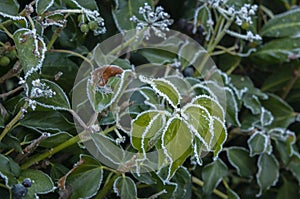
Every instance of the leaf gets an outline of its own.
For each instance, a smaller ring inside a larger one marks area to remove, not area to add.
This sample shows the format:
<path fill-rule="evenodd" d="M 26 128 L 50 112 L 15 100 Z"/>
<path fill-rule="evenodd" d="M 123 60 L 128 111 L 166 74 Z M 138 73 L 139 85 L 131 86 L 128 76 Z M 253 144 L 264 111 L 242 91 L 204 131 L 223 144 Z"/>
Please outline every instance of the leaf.
<path fill-rule="evenodd" d="M 214 130 L 212 126 L 212 119 L 209 113 L 206 108 L 200 105 L 191 104 L 187 104 L 187 105 L 183 107 L 182 112 L 184 119 L 187 121 L 189 126 L 194 129 L 193 131 L 196 137 L 199 138 L 204 145 L 208 151 L 211 147 L 211 143 L 214 136 Z"/>
<path fill-rule="evenodd" d="M 181 98 L 180 94 L 176 87 L 169 81 L 165 79 L 161 78 L 153 79 L 147 78 L 141 75 L 140 77 L 139 77 L 141 81 L 150 85 L 156 92 L 156 93 L 162 97 L 167 100 L 167 101 L 173 108 L 177 108 L 177 105 L 179 105 Z"/>
<path fill-rule="evenodd" d="M 204 184 L 203 189 L 204 193 L 208 195 L 212 193 L 213 189 L 215 189 L 222 179 L 223 177 L 227 176 L 228 172 L 228 169 L 224 162 L 220 159 L 218 159 L 207 165 L 203 167 L 202 174 L 202 178 L 204 182 Z"/>
<path fill-rule="evenodd" d="M 285 198 L 292 199 L 298 199 L 300 196 L 299 192 L 299 188 L 297 184 L 294 183 L 287 180 L 284 180 L 284 184 L 282 185 L 278 191 L 278 193 L 276 197 L 276 199 L 281 199 Z"/>
<path fill-rule="evenodd" d="M 288 166 L 288 168 L 292 173 L 297 180 L 298 180 L 298 184 L 300 185 L 300 168 L 299 170 L 300 166 L 300 156 L 298 152 L 294 152 L 296 153 L 291 157 L 290 162 L 289 161 L 287 168 Z"/>
<path fill-rule="evenodd" d="M 165 64 L 174 62 L 174 60 L 177 56 L 177 55 L 171 52 L 159 49 L 151 49 L 146 48 L 146 49 L 139 50 L 140 54 L 144 56 L 150 63 L 161 64 Z"/>
<path fill-rule="evenodd" d="M 20 169 L 17 163 L 16 163 L 11 159 L 1 154 L 0 155 L 0 177 L 4 179 L 5 183 L 6 186 L 10 188 L 15 184 L 17 183 L 16 177 L 20 174 Z"/>
<path fill-rule="evenodd" d="M 42 130 L 46 130 L 65 131 L 74 130 L 74 124 L 67 120 L 67 118 L 59 112 L 57 111 L 33 111 L 35 112 L 30 112 L 26 113 L 20 122 L 21 125 L 24 126 L 31 128 L 36 128 Z"/>
<path fill-rule="evenodd" d="M 136 186 L 133 180 L 130 178 L 126 176 L 125 177 L 119 176 L 115 181 L 113 187 L 114 191 L 117 195 L 118 196 L 123 199 L 130 199 L 137 198 L 137 191 Z"/>
<path fill-rule="evenodd" d="M 253 174 L 255 170 L 255 159 L 250 157 L 249 151 L 246 149 L 242 147 L 233 147 L 235 146 L 231 147 L 226 149 L 228 159 L 231 165 L 236 169 L 238 174 L 242 177 L 252 177 Z"/>
<path fill-rule="evenodd" d="M 50 89 L 56 94 L 51 97 L 43 97 L 33 98 L 37 103 L 39 105 L 43 107 L 55 110 L 66 110 L 70 109 L 70 105 L 69 100 L 62 88 L 58 86 L 55 82 L 50 81 L 46 79 L 41 79 L 40 82 L 45 84 Z"/>
<path fill-rule="evenodd" d="M 213 116 L 214 116 L 222 120 L 222 122 L 225 118 L 225 114 L 223 109 L 219 102 L 211 97 L 207 95 L 200 95 L 196 97 L 191 101 L 191 103 L 199 105 L 205 107 L 212 117 Z"/>
<path fill-rule="evenodd" d="M 227 193 L 228 199 L 240 199 L 239 195 L 235 192 L 229 187 L 227 189 Z"/>
<path fill-rule="evenodd" d="M 94 10 L 98 10 L 98 8 L 97 4 L 95 0 L 64 0 L 67 1 L 71 2 L 76 5 L 76 7 L 83 9 Z"/>
<path fill-rule="evenodd" d="M 41 15 L 46 11 L 54 4 L 54 0 L 37 0 L 36 3 L 36 10 L 39 16 L 40 15 Z"/>
<path fill-rule="evenodd" d="M 139 13 L 139 7 L 143 7 L 144 5 L 144 3 L 148 3 L 148 5 L 153 6 L 153 2 L 150 0 L 138 0 L 140 1 L 132 0 L 115 0 L 116 6 L 114 11 L 113 9 L 113 16 L 115 23 L 117 27 L 120 32 L 123 32 L 127 30 L 135 29 L 135 24 L 129 20 L 134 14 L 137 18 L 141 18 L 142 19 L 140 14 Z"/>
<path fill-rule="evenodd" d="M 52 148 L 61 144 L 67 141 L 73 137 L 68 133 L 64 132 L 58 132 L 60 133 L 52 134 L 48 137 L 40 142 L 39 145 L 39 146 L 47 148 Z"/>
<path fill-rule="evenodd" d="M 293 108 L 286 102 L 279 97 L 273 94 L 268 94 L 268 99 L 261 102 L 264 107 L 268 110 L 270 111 L 274 118 L 273 122 L 272 123 L 268 128 L 273 128 L 277 127 L 286 128 L 292 123 L 295 121 L 295 116 Z"/>
<path fill-rule="evenodd" d="M 180 167 L 176 172 L 172 179 L 172 181 L 176 183 L 177 187 L 177 188 L 172 196 L 176 199 L 188 198 L 192 198 L 192 184 L 191 175 L 187 168 L 183 167 Z"/>
<path fill-rule="evenodd" d="M 146 111 L 141 113 L 133 120 L 132 121 L 130 134 L 131 142 L 132 146 L 140 152 L 144 153 L 150 149 L 151 147 L 155 145 L 155 143 L 150 142 L 152 140 L 154 136 L 157 137 L 155 136 L 161 135 L 161 131 L 162 129 L 165 125 L 166 120 L 165 116 L 166 112 L 162 111 Z"/>
<path fill-rule="evenodd" d="M 33 73 L 38 71 L 42 66 L 43 61 L 45 57 L 46 46 L 43 40 L 36 35 L 32 30 L 22 28 L 24 29 L 19 29 L 14 33 L 13 37 L 16 48 L 18 52 L 18 57 L 25 75 L 25 79 Z"/>
<path fill-rule="evenodd" d="M 132 76 L 132 71 L 128 70 L 124 70 L 120 78 L 116 77 L 112 77 L 108 79 L 108 81 L 106 85 L 98 88 L 96 84 L 95 86 L 92 81 L 88 81 L 88 98 L 95 111 L 100 113 L 102 111 L 115 103 L 123 91 L 126 87 L 130 80 L 131 74 Z"/>
<path fill-rule="evenodd" d="M 67 184 L 71 186 L 72 193 L 70 199 L 87 198 L 89 198 L 95 195 L 98 191 L 102 182 L 103 176 L 103 171 L 100 163 L 96 160 L 90 156 L 86 155 L 80 155 L 80 160 L 76 165 L 72 171 L 71 169 L 71 173 L 67 174 L 66 183 Z"/>
<path fill-rule="evenodd" d="M 115 144 L 115 141 L 108 137 L 100 133 L 91 133 L 92 141 L 94 143 L 95 147 L 93 150 L 90 150 L 90 153 L 97 155 L 98 160 L 100 158 L 108 164 L 120 165 L 120 164 L 123 160 L 125 156 L 124 151 L 123 149 Z M 100 152 L 101 156 L 97 154 L 99 154 Z"/>
<path fill-rule="evenodd" d="M 214 161 L 217 157 L 218 158 L 219 153 L 222 151 L 223 144 L 224 144 L 227 138 L 227 130 L 225 126 L 224 122 L 223 122 L 218 118 L 213 116 L 213 128 L 214 134 L 213 139 L 211 145 L 212 145 L 212 149 L 214 157 Z"/>
<path fill-rule="evenodd" d="M 190 128 L 189 127 L 188 123 L 183 120 L 183 119 L 175 117 L 174 117 L 170 119 L 169 119 L 163 132 L 162 139 L 162 143 L 161 145 L 164 153 L 169 161 L 169 168 L 168 172 L 167 177 L 166 179 L 170 179 L 174 174 L 177 169 L 183 164 L 187 157 L 191 154 L 192 150 L 192 147 L 193 135 Z"/>
<path fill-rule="evenodd" d="M 19 8 L 20 6 L 17 0 L 1 0 L 0 5 L 0 15 L 4 16 L 5 18 L 6 16 L 7 15 L 14 16 L 18 15 Z"/>
<path fill-rule="evenodd" d="M 297 55 L 299 53 L 300 43 L 300 39 L 299 37 L 297 38 L 292 38 L 294 39 L 286 38 L 273 40 L 267 43 L 261 48 L 250 56 L 251 57 L 253 61 L 260 63 L 269 64 L 274 64 L 278 63 L 287 62 L 289 61 L 289 56 L 293 55 Z"/>
<path fill-rule="evenodd" d="M 260 188 L 259 194 L 258 192 L 257 197 L 260 197 L 263 192 L 263 191 L 268 190 L 271 186 L 275 186 L 278 180 L 279 174 L 279 164 L 277 160 L 274 155 L 269 155 L 265 153 L 264 153 L 259 156 L 257 164 L 258 166 L 258 172 L 256 175 L 258 184 Z"/>
<path fill-rule="evenodd" d="M 264 132 L 256 131 L 255 133 L 251 135 L 247 142 L 250 149 L 250 156 L 253 157 L 255 155 L 261 154 L 267 151 L 267 150 L 269 143 L 270 145 L 269 140 L 270 142 L 269 137 L 264 134 L 262 133 Z"/>
<path fill-rule="evenodd" d="M 300 34 L 300 9 L 298 8 L 294 9 L 292 9 L 278 15 L 268 21 L 262 28 L 260 32 L 261 37 L 262 36 L 273 37 L 291 37 L 296 36 Z"/>
<path fill-rule="evenodd" d="M 51 178 L 46 174 L 43 172 L 39 170 L 28 169 L 22 171 L 20 176 L 19 177 L 19 181 L 21 182 L 26 178 L 30 178 L 32 182 L 33 182 L 31 187 L 28 189 L 28 193 L 25 198 L 26 199 L 36 198 L 38 194 L 46 194 L 50 192 L 54 191 L 55 187 L 53 182 Z"/>

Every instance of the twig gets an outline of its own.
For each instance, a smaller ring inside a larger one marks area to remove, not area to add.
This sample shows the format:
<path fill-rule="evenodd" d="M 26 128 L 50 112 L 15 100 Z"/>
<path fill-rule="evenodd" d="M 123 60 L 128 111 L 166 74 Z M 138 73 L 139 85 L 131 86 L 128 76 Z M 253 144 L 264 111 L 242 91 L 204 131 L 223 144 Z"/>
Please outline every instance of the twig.
<path fill-rule="evenodd" d="M 0 94 L 0 98 L 4 98 L 17 92 L 18 91 L 23 89 L 23 86 L 20 86 L 6 93 Z"/>
<path fill-rule="evenodd" d="M 215 190 L 214 188 L 213 193 L 217 195 L 221 198 L 223 199 L 227 199 L 228 197 L 227 195 L 220 191 L 216 189 Z M 192 182 L 202 187 L 204 186 L 204 182 L 197 178 L 193 176 L 192 178 Z"/>
<path fill-rule="evenodd" d="M 19 61 L 18 61 L 14 64 L 13 68 L 12 68 L 5 74 L 1 77 L 0 78 L 0 83 L 2 83 L 6 80 L 18 75 L 19 74 L 21 70 L 21 66 Z"/>

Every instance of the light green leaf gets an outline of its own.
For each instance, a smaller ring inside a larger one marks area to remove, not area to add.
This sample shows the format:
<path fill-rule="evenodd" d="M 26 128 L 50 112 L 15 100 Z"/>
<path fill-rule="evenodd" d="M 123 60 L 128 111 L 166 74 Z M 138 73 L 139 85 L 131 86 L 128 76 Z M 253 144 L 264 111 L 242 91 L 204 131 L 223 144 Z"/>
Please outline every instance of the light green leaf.
<path fill-rule="evenodd" d="M 25 74 L 25 80 L 30 75 L 35 72 L 36 72 L 42 67 L 42 63 L 45 57 L 46 46 L 42 39 L 40 38 L 31 31 L 33 30 L 27 29 L 18 29 L 14 34 L 13 36 L 15 45 L 18 52 L 18 57 L 22 66 L 23 70 Z"/>
<path fill-rule="evenodd" d="M 154 89 L 156 93 L 162 97 L 167 100 L 167 101 L 173 108 L 177 108 L 178 104 L 179 105 L 181 98 L 181 97 L 177 88 L 169 81 L 165 79 L 161 78 L 153 79 L 147 78 L 143 76 L 140 76 L 140 80 L 145 83 L 150 84 L 150 86 Z"/>
<path fill-rule="evenodd" d="M 277 160 L 274 155 L 269 155 L 265 153 L 264 153 L 259 156 L 257 164 L 258 166 L 258 172 L 256 176 L 257 178 L 257 182 L 260 188 L 260 190 L 256 197 L 260 197 L 263 192 L 263 191 L 268 190 L 271 186 L 275 186 L 278 180 L 279 174 L 279 164 Z"/>
<path fill-rule="evenodd" d="M 0 15 L 1 15 L 5 17 L 7 15 L 14 16 L 18 15 L 19 7 L 20 7 L 18 1 L 16 0 L 1 0 L 0 3 Z"/>
<path fill-rule="evenodd" d="M 200 105 L 192 104 L 188 104 L 182 108 L 182 114 L 184 114 L 184 118 L 188 123 L 191 127 L 189 127 L 194 129 L 195 136 L 199 138 L 205 146 L 206 149 L 209 150 L 211 146 L 211 144 L 214 134 L 212 127 L 212 119 L 206 108 Z"/>
<path fill-rule="evenodd" d="M 202 95 L 198 96 L 191 101 L 191 103 L 199 105 L 205 107 L 210 114 L 211 116 L 215 116 L 223 121 L 225 118 L 225 114 L 223 109 L 218 101 L 209 96 L 205 95 Z"/>
<path fill-rule="evenodd" d="M 192 150 L 192 147 L 193 135 L 190 128 L 189 127 L 188 123 L 183 120 L 183 119 L 175 117 L 169 119 L 164 130 L 162 137 L 162 148 L 169 162 L 169 166 L 168 174 L 166 179 L 170 179 L 174 174 L 177 169 L 183 164 L 187 157 L 191 154 Z"/>
<path fill-rule="evenodd" d="M 223 122 L 218 118 L 213 116 L 213 132 L 214 134 L 213 139 L 211 143 L 212 149 L 214 156 L 214 161 L 217 157 L 218 159 L 218 155 L 222 150 L 223 144 L 224 144 L 227 138 L 227 130 L 225 126 L 224 122 Z"/>
<path fill-rule="evenodd" d="M 126 176 L 125 177 L 119 176 L 115 181 L 113 186 L 114 190 L 114 191 L 117 195 L 118 196 L 123 199 L 133 199 L 137 198 L 137 191 L 136 186 L 133 180 L 130 178 Z"/>
<path fill-rule="evenodd" d="M 132 121 L 130 134 L 132 146 L 140 152 L 144 152 L 144 153 L 150 149 L 155 145 L 156 141 L 155 138 L 153 141 L 154 135 L 158 140 L 159 138 L 162 130 L 165 125 L 166 120 L 165 116 L 166 112 L 162 111 L 145 111 L 140 114 L 133 120 Z"/>
<path fill-rule="evenodd" d="M 278 15 L 268 21 L 262 28 L 260 32 L 260 35 L 270 37 L 289 37 L 296 36 L 300 34 L 300 10 L 299 8 L 297 9 L 292 9 Z"/>
<path fill-rule="evenodd" d="M 102 182 L 103 176 L 103 171 L 100 163 L 96 160 L 90 156 L 86 155 L 81 155 L 80 157 L 80 161 L 73 167 L 76 168 L 70 172 L 67 176 L 66 180 L 66 184 L 71 186 L 72 193 L 70 199 L 87 198 L 89 198 L 95 195 L 98 191 Z"/>
<path fill-rule="evenodd" d="M 235 168 L 240 176 L 245 177 L 252 177 L 253 174 L 255 169 L 255 159 L 250 157 L 249 155 L 250 155 L 248 150 L 242 147 L 231 147 L 226 149 L 228 159 L 232 166 L 235 167 Z"/>
<path fill-rule="evenodd" d="M 48 108 L 55 110 L 66 110 L 70 109 L 70 105 L 69 100 L 65 93 L 60 86 L 59 86 L 54 82 L 50 81 L 46 79 L 41 79 L 40 82 L 45 84 L 47 86 L 54 92 L 57 93 L 51 97 L 43 97 L 33 98 L 37 103 L 39 105 L 43 107 Z"/>
<path fill-rule="evenodd" d="M 30 178 L 32 182 L 33 182 L 31 187 L 28 189 L 28 193 L 25 198 L 25 199 L 29 199 L 36 198 L 37 196 L 37 194 L 46 194 L 50 192 L 54 191 L 55 187 L 53 182 L 51 178 L 46 174 L 43 172 L 39 170 L 36 170 L 28 169 L 22 171 L 20 176 L 19 177 L 19 181 L 21 182 L 26 178 Z"/>
<path fill-rule="evenodd" d="M 36 3 L 36 10 L 39 15 L 43 14 L 46 11 L 53 5 L 54 1 L 55 0 L 37 0 Z"/>
<path fill-rule="evenodd" d="M 116 24 L 119 31 L 122 32 L 126 31 L 127 30 L 135 29 L 136 24 L 135 24 L 129 20 L 134 14 L 137 18 L 143 19 L 142 18 L 141 14 L 139 14 L 139 7 L 143 7 L 144 5 L 144 3 L 148 3 L 148 5 L 153 6 L 153 1 L 149 0 L 115 0 L 116 6 L 114 11 L 113 9 L 113 14 L 114 20 Z"/>
<path fill-rule="evenodd" d="M 214 189 L 215 189 L 222 179 L 223 177 L 227 176 L 228 172 L 228 169 L 224 162 L 220 159 L 218 159 L 213 162 L 205 166 L 202 171 L 202 178 L 204 182 L 203 190 L 205 194 L 211 194 L 213 190 Z"/>
<path fill-rule="evenodd" d="M 250 156 L 253 157 L 255 155 L 260 154 L 266 152 L 270 141 L 268 136 L 267 136 L 263 133 L 259 131 L 258 131 L 251 135 L 247 142 L 250 149 Z"/>

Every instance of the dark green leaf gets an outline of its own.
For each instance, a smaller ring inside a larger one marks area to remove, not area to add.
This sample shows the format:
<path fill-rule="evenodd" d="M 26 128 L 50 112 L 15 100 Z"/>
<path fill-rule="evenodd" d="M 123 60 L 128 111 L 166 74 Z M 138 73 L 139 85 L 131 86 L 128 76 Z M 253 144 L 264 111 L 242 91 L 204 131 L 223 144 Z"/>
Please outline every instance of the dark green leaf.
<path fill-rule="evenodd" d="M 228 172 L 228 169 L 224 162 L 220 159 L 218 159 L 213 162 L 205 166 L 202 171 L 202 178 L 204 182 L 203 190 L 205 194 L 210 194 L 212 193 L 213 189 L 215 189 L 222 179 L 223 177 L 227 176 Z"/>
<path fill-rule="evenodd" d="M 28 189 L 28 193 L 25 199 L 31 199 L 37 197 L 37 194 L 45 194 L 53 191 L 55 188 L 54 184 L 52 180 L 48 175 L 43 172 L 39 170 L 27 169 L 29 170 L 23 170 L 20 175 L 19 180 L 21 182 L 26 178 L 30 178 L 32 182 L 33 182 L 31 187 Z"/>
<path fill-rule="evenodd" d="M 120 198 L 125 199 L 130 199 L 137 198 L 137 191 L 136 186 L 133 180 L 130 178 L 126 176 L 124 177 L 121 176 L 117 178 L 114 183 L 114 191 Z"/>
<path fill-rule="evenodd" d="M 71 4 L 74 8 L 75 7 L 83 9 L 96 10 L 98 10 L 98 8 L 95 0 L 63 0 L 66 1 L 67 4 Z"/>
<path fill-rule="evenodd" d="M 297 9 L 292 9 L 281 14 L 277 15 L 266 23 L 263 27 L 260 32 L 260 35 L 264 36 L 273 37 L 289 37 L 296 36 L 300 34 L 300 9 L 295 8 Z"/>
<path fill-rule="evenodd" d="M 278 195 L 277 195 L 276 199 L 298 199 L 300 196 L 299 192 L 299 188 L 298 185 L 292 182 L 285 180 L 283 185 L 282 185 L 278 191 Z"/>
<path fill-rule="evenodd" d="M 58 132 L 60 133 L 52 134 L 48 137 L 42 141 L 40 142 L 39 146 L 47 148 L 52 148 L 61 144 L 65 142 L 71 138 L 73 137 L 69 134 L 65 132 Z"/>
<path fill-rule="evenodd" d="M 0 15 L 4 16 L 7 15 L 14 16 L 18 15 L 19 8 L 19 4 L 17 0 L 1 0 L 0 5 Z"/>
<path fill-rule="evenodd" d="M 258 131 L 251 135 L 251 136 L 248 140 L 248 145 L 250 149 L 250 156 L 253 157 L 255 155 L 260 154 L 266 152 L 270 141 L 268 137 L 263 133 L 259 131 Z"/>
<path fill-rule="evenodd" d="M 98 161 L 91 157 L 87 155 L 80 155 L 80 160 L 76 165 L 74 169 L 67 177 L 66 182 L 66 184 L 70 185 L 72 190 L 71 199 L 85 198 L 89 198 L 95 195 L 99 189 L 102 182 L 103 176 L 103 171 L 101 165 Z"/>
<path fill-rule="evenodd" d="M 0 155 L 0 177 L 4 179 L 6 186 L 11 187 L 15 184 L 17 183 L 16 177 L 20 174 L 20 169 L 18 165 L 11 159 L 1 154 Z"/>
<path fill-rule="evenodd" d="M 55 0 L 37 0 L 36 3 L 36 10 L 39 15 L 43 14 L 46 11 L 53 5 L 54 1 Z"/>
<path fill-rule="evenodd" d="M 269 155 L 265 153 L 264 153 L 259 156 L 257 164 L 258 168 L 257 178 L 257 182 L 260 188 L 260 190 L 258 194 L 257 193 L 258 198 L 264 192 L 262 191 L 268 190 L 271 186 L 275 186 L 278 180 L 279 174 L 279 164 L 277 160 L 274 155 Z"/>
<path fill-rule="evenodd" d="M 239 195 L 230 188 L 228 186 L 227 191 L 227 193 L 228 199 L 240 199 Z"/>
<path fill-rule="evenodd" d="M 288 164 L 288 168 L 293 174 L 298 181 L 298 184 L 300 184 L 300 158 L 299 153 L 295 152 L 295 153 L 291 158 L 290 162 Z"/>
<path fill-rule="evenodd" d="M 250 157 L 249 151 L 247 149 L 240 147 L 231 147 L 226 149 L 228 159 L 231 164 L 231 165 L 235 167 L 239 175 L 243 177 L 252 177 L 253 174 L 255 169 L 255 159 Z"/>
<path fill-rule="evenodd" d="M 176 172 L 172 179 L 172 181 L 176 183 L 177 184 L 177 188 L 173 195 L 173 198 L 178 199 L 187 198 L 187 199 L 192 197 L 192 184 L 191 175 L 188 170 L 184 167 L 180 167 Z"/>

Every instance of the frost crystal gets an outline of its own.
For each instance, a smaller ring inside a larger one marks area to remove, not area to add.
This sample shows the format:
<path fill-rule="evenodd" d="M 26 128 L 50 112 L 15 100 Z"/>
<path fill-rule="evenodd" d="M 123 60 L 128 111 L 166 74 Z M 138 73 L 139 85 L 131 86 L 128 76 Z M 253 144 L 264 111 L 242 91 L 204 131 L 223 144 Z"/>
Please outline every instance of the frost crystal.
<path fill-rule="evenodd" d="M 40 82 L 40 79 L 37 79 L 32 81 L 32 86 L 33 86 L 31 90 L 30 97 L 31 98 L 37 98 L 42 97 L 51 98 L 55 95 L 57 94 L 48 87 L 50 86 L 46 86 L 46 84 Z"/>
<path fill-rule="evenodd" d="M 136 28 L 137 32 L 139 32 L 144 29 L 146 28 L 145 32 L 144 33 L 144 38 L 149 39 L 151 35 L 149 30 L 152 30 L 157 37 L 166 38 L 166 34 L 162 31 L 169 31 L 169 30 L 168 26 L 172 24 L 173 22 L 168 13 L 164 12 L 164 9 L 160 6 L 156 7 L 155 11 L 146 3 L 145 2 L 144 7 L 139 7 L 139 14 L 143 15 L 143 20 L 141 20 L 135 16 L 131 16 L 130 21 L 131 21 L 137 24 Z"/>
<path fill-rule="evenodd" d="M 34 100 L 29 99 L 28 102 L 28 106 L 33 110 L 37 109 L 36 108 L 36 101 Z"/>

